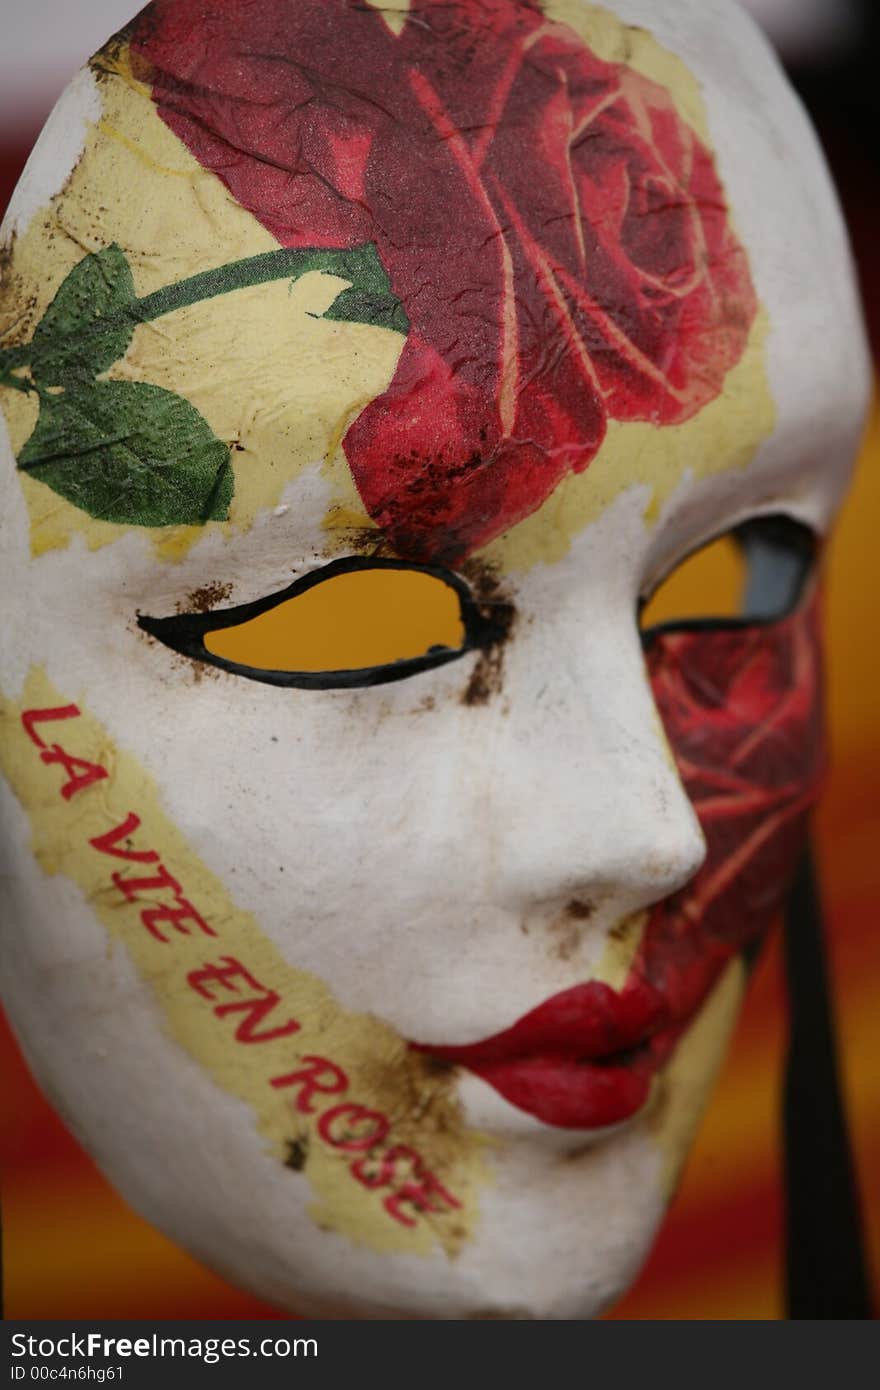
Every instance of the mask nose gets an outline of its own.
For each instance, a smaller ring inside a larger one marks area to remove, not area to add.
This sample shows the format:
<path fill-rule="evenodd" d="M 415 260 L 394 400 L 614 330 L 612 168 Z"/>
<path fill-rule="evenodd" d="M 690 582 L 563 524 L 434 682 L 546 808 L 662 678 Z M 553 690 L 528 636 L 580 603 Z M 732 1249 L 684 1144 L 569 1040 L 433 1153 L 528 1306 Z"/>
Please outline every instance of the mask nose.
<path fill-rule="evenodd" d="M 653 698 L 637 634 L 609 625 L 593 628 L 588 646 L 553 667 L 553 678 L 532 682 L 533 694 L 514 696 L 493 762 L 494 821 L 502 836 L 494 862 L 504 864 L 502 893 L 510 906 L 526 911 L 533 902 L 613 901 L 617 913 L 633 913 L 675 892 L 693 877 L 705 860 L 706 844 L 699 822 L 679 776 Z M 516 661 L 528 661 L 528 653 L 521 649 Z"/>

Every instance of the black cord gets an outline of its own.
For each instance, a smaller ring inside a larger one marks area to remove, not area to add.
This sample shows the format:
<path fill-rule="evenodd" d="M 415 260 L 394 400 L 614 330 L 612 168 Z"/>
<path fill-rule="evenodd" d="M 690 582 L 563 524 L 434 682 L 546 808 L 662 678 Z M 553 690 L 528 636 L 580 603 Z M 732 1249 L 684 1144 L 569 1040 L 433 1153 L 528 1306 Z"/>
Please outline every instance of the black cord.
<path fill-rule="evenodd" d="M 811 853 L 808 849 L 801 862 L 786 914 L 786 969 L 790 1022 L 783 1108 L 788 1319 L 871 1319 L 871 1300 L 855 1174 L 850 1151 L 835 1048 L 833 1014 L 828 985 L 821 906 Z"/>

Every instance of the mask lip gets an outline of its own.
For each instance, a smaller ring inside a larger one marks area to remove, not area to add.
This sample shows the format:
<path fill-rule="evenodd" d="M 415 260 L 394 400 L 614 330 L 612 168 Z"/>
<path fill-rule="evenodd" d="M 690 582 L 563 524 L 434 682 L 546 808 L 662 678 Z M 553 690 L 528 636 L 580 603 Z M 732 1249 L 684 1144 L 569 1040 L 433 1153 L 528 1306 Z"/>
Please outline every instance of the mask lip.
<path fill-rule="evenodd" d="M 138 627 L 181 655 L 210 664 L 230 673 L 275 686 L 314 690 L 363 688 L 396 681 L 445 665 L 475 650 L 486 650 L 504 639 L 509 629 L 510 609 L 506 603 L 477 603 L 467 582 L 444 566 L 412 563 L 396 558 L 345 556 L 309 571 L 284 589 L 233 608 L 159 618 L 137 613 Z M 207 651 L 204 642 L 205 634 L 239 626 L 340 575 L 372 570 L 394 570 L 426 574 L 446 584 L 458 596 L 464 633 L 462 645 L 456 648 L 436 647 L 421 655 L 371 667 L 313 671 L 293 671 L 258 668 L 231 661 Z"/>

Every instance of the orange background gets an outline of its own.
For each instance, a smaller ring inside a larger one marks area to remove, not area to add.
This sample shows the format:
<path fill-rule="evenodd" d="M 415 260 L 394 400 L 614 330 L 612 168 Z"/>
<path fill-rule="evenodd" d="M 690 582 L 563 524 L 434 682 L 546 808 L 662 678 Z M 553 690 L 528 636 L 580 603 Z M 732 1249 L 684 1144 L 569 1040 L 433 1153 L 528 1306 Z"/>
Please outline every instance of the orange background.
<path fill-rule="evenodd" d="M 817 825 L 819 862 L 824 886 L 829 948 L 844 1084 L 863 1199 L 872 1270 L 880 1271 L 880 960 L 876 944 L 880 913 L 880 634 L 877 618 L 880 540 L 880 416 L 875 412 L 849 502 L 831 548 L 827 602 L 829 691 L 833 766 Z M 2 1166 L 6 1316 L 13 1318 L 217 1318 L 281 1316 L 277 1311 L 229 1287 L 149 1227 L 113 1192 L 37 1091 L 7 1030 L 0 1025 L 0 1066 L 5 1082 L 0 1103 L 0 1162 Z M 755 974 L 736 1039 L 687 1167 L 683 1184 L 643 1275 L 613 1316 L 625 1319 L 778 1319 L 783 1315 L 779 1136 L 777 1115 L 786 1024 L 779 939 L 771 941 Z M 874 317 L 879 215 L 863 195 L 865 174 L 877 184 L 874 164 L 855 159 L 853 142 L 845 142 L 835 166 L 843 182 L 862 268 L 870 317 Z M 23 159 L 20 152 L 0 147 L 0 206 Z"/>

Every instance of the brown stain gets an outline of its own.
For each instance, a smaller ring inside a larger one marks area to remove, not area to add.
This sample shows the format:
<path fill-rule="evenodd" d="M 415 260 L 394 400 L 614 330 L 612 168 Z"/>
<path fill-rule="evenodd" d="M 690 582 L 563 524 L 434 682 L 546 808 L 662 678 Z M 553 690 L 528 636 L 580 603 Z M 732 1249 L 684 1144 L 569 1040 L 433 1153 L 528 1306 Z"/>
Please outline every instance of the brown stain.
<path fill-rule="evenodd" d="M 203 679 L 215 680 L 225 673 L 211 663 L 192 658 L 184 657 L 176 653 L 172 665 L 175 670 L 185 669 L 189 671 L 194 685 L 200 684 Z"/>
<path fill-rule="evenodd" d="M 575 1163 L 590 1164 L 596 1162 L 596 1155 L 600 1152 L 606 1137 L 598 1133 L 596 1138 L 587 1141 L 582 1145 L 570 1150 L 562 1150 L 557 1157 L 558 1166 L 565 1167 Z"/>
<path fill-rule="evenodd" d="M 616 921 L 608 930 L 608 936 L 612 939 L 619 942 L 625 942 L 628 938 L 633 926 L 634 919 L 641 916 L 641 913 L 636 913 Z"/>
<path fill-rule="evenodd" d="M 592 916 L 595 910 L 594 904 L 588 900 L 584 900 L 573 898 L 567 904 L 565 910 L 568 915 L 574 919 L 584 921 L 589 920 Z"/>
<path fill-rule="evenodd" d="M 323 525 L 327 533 L 327 556 L 336 557 L 350 553 L 371 558 L 381 558 L 400 559 L 398 553 L 377 526 L 365 520 L 362 526 L 349 519 L 350 510 L 340 505 L 330 507 Z"/>
<path fill-rule="evenodd" d="M 508 625 L 512 621 L 514 610 L 513 605 L 506 593 L 496 567 L 480 557 L 471 557 L 460 565 L 459 572 L 468 582 L 478 607 L 490 606 L 494 609 L 505 609 L 509 611 Z M 497 613 L 493 611 L 493 617 L 497 618 Z"/>
<path fill-rule="evenodd" d="M 216 680 L 227 674 L 211 663 L 177 653 L 168 648 L 164 648 L 170 669 L 176 672 L 183 670 L 189 672 L 193 684 L 198 685 L 205 679 Z M 232 585 L 219 583 L 206 585 L 190 594 L 186 600 L 178 602 L 175 607 L 177 613 L 197 611 L 202 612 L 210 611 L 214 604 L 229 597 Z M 147 632 L 135 621 L 129 623 L 129 631 L 149 646 L 162 646 L 153 635 Z M 188 605 L 193 603 L 205 606 L 193 608 Z M 136 618 L 140 616 L 140 610 L 137 610 Z"/>
<path fill-rule="evenodd" d="M 473 1233 L 473 1165 L 481 1165 L 486 1140 L 466 1127 L 462 1105 L 456 1095 L 456 1067 L 415 1050 L 399 1039 L 379 1051 L 364 1051 L 355 1065 L 347 1068 L 353 1104 L 362 1103 L 385 1119 L 389 1127 L 370 1149 L 359 1151 L 359 1161 L 366 1171 L 380 1172 L 391 1148 L 413 1150 L 412 1159 L 399 1158 L 403 1165 L 395 1180 L 397 1188 L 412 1176 L 431 1175 L 463 1205 L 459 1209 L 440 1207 L 422 1213 L 425 1222 L 449 1259 L 455 1259 Z M 329 1229 L 337 1229 L 331 1209 L 313 1213 L 313 1219 L 327 1219 Z M 345 1165 L 350 1159 L 338 1154 L 335 1160 Z"/>
<path fill-rule="evenodd" d="M 484 705 L 503 690 L 503 652 L 497 647 L 493 647 L 488 650 L 481 652 L 474 667 L 467 685 L 461 697 L 461 703 L 467 706 Z"/>
<path fill-rule="evenodd" d="M 13 231 L 4 242 L 0 246 L 0 282 L 10 270 L 13 260 L 16 235 Z"/>
<path fill-rule="evenodd" d="M 444 1077 L 455 1071 L 455 1064 L 431 1053 L 420 1054 L 425 1074 L 431 1076 Z"/>
<path fill-rule="evenodd" d="M 417 1051 L 404 1044 L 399 1052 L 396 1048 L 392 1055 L 365 1057 L 357 1072 L 363 1089 L 381 1099 L 382 1107 L 394 1126 L 395 1136 L 425 1151 L 425 1137 L 430 1135 L 435 1156 L 441 1157 L 446 1141 L 451 1139 L 454 1150 L 460 1140 L 462 1127 L 460 1104 L 455 1093 L 456 1067 L 431 1055 Z"/>
<path fill-rule="evenodd" d="M 551 955 L 565 962 L 569 961 L 578 951 L 582 943 L 582 933 L 579 928 L 572 926 L 551 928 L 559 933 L 551 951 Z"/>
<path fill-rule="evenodd" d="M 199 685 L 203 679 L 217 680 L 228 674 L 212 664 L 174 652 L 169 648 L 165 648 L 165 653 L 169 660 L 169 668 L 177 673 L 182 670 L 190 672 L 193 685 Z M 161 646 L 153 636 L 148 633 L 135 622 L 129 625 L 129 630 L 141 641 L 151 646 Z"/>
<path fill-rule="evenodd" d="M 304 1169 L 307 1161 L 309 1144 L 307 1135 L 299 1138 L 287 1141 L 287 1152 L 284 1162 L 286 1167 L 298 1172 Z"/>
<path fill-rule="evenodd" d="M 562 911 L 550 922 L 548 930 L 551 937 L 551 955 L 563 961 L 569 961 L 581 947 L 583 939 L 583 924 L 592 917 L 594 910 L 593 904 L 587 900 L 573 898 L 565 906 Z"/>
<path fill-rule="evenodd" d="M 426 1167 L 444 1184 L 455 1190 L 457 1173 L 467 1150 L 477 1153 L 484 1147 L 480 1138 L 468 1132 L 456 1090 L 457 1066 L 404 1045 L 401 1050 L 395 1049 L 383 1055 L 366 1055 L 358 1066 L 350 1071 L 352 1095 L 370 1094 L 370 1104 L 383 1112 L 390 1121 L 394 1144 L 411 1147 L 417 1151 Z M 467 1240 L 467 1227 L 456 1222 L 454 1227 L 437 1224 L 448 1254 L 453 1257 Z M 383 1144 L 366 1154 L 380 1160 Z"/>
<path fill-rule="evenodd" d="M 483 560 L 473 558 L 461 565 L 461 573 L 470 585 L 474 601 L 481 617 L 490 622 L 498 635 L 493 643 L 480 652 L 467 685 L 461 697 L 461 703 L 468 706 L 484 705 L 503 691 L 503 667 L 504 647 L 512 632 L 516 616 L 515 606 L 503 590 L 497 571 Z"/>
<path fill-rule="evenodd" d="M 0 317 L 9 319 L 8 326 L 0 327 L 0 343 L 4 350 L 24 346 L 30 342 L 37 324 L 38 294 L 34 291 L 28 291 L 24 277 L 15 270 L 15 234 L 0 250 Z"/>
<path fill-rule="evenodd" d="M 583 933 L 582 928 L 563 916 L 555 918 L 549 925 L 550 943 L 550 955 L 563 961 L 569 961 L 581 946 Z"/>
<path fill-rule="evenodd" d="M 188 613 L 205 614 L 230 598 L 233 586 L 227 582 L 214 581 L 201 586 L 193 590 L 184 601 L 180 602 L 175 606 L 177 614 Z"/>
<path fill-rule="evenodd" d="M 26 278 L 14 269 L 16 233 L 12 232 L 0 248 L 0 320 L 8 313 L 13 320 L 8 328 L 0 328 L 0 343 L 4 349 L 22 347 L 31 342 L 38 325 L 37 308 L 40 296 L 37 290 L 28 291 Z M 60 236 L 70 237 L 58 215 L 85 154 L 84 146 L 58 192 L 52 196 L 42 218 L 41 224 L 50 245 Z M 95 236 L 100 239 L 102 232 L 100 227 L 93 230 Z M 55 299 L 54 294 L 47 309 Z"/>
<path fill-rule="evenodd" d="M 125 58 L 130 42 L 138 25 L 137 15 L 108 39 L 88 62 L 98 84 L 119 76 L 120 66 Z M 143 71 L 137 75 L 144 81 L 149 80 L 149 74 L 146 70 L 147 65 L 140 59 L 140 65 Z M 133 68 L 136 55 L 131 54 Z"/>

